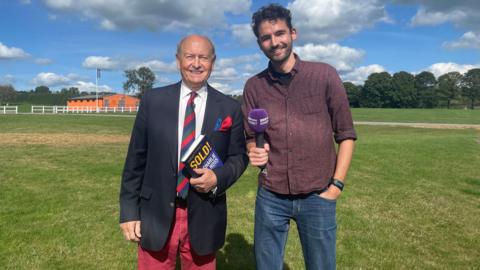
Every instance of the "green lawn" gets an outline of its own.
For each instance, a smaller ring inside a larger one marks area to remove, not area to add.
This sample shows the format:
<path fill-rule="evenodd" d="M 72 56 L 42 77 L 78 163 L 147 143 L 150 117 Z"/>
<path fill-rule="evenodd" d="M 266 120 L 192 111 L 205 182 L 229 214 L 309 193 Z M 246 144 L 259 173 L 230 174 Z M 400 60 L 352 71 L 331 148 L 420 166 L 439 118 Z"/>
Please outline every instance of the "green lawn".
<path fill-rule="evenodd" d="M 0 115 L 0 269 L 135 269 L 135 246 L 123 240 L 118 225 L 118 193 L 121 173 L 133 118 L 123 117 Z M 338 238 L 337 243 L 338 269 L 478 269 L 480 262 L 480 130 L 443 130 L 369 126 L 357 126 L 359 139 L 345 192 L 338 202 Z M 218 255 L 218 269 L 254 269 L 252 249 L 253 239 L 253 213 L 256 188 L 257 168 L 250 168 L 228 192 L 229 220 L 226 245 Z M 285 259 L 285 269 L 303 269 L 303 259 L 297 233 L 293 223 Z"/>
<path fill-rule="evenodd" d="M 354 121 L 363 121 L 386 122 L 405 122 L 410 123 L 414 122 L 423 123 L 438 123 L 461 124 L 480 124 L 480 110 L 469 110 L 453 109 L 449 110 L 445 109 L 383 109 L 361 108 L 354 108 L 352 111 Z"/>

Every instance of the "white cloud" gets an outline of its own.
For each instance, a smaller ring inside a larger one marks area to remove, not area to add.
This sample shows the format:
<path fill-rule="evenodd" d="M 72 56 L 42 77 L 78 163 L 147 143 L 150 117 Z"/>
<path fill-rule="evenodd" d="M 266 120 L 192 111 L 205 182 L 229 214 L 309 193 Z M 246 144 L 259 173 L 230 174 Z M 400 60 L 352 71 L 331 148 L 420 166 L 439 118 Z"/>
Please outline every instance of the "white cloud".
<path fill-rule="evenodd" d="M 466 0 L 447 1 L 429 0 L 395 0 L 394 2 L 399 3 L 420 5 L 420 8 L 412 19 L 411 24 L 415 26 L 420 25 L 436 25 L 447 22 L 451 22 L 460 27 L 464 27 L 468 29 L 479 30 L 480 28 L 480 16 L 478 16 L 480 9 L 480 1 Z"/>
<path fill-rule="evenodd" d="M 96 86 L 95 84 L 91 82 L 78 81 L 74 83 L 68 86 L 70 87 L 74 87 L 78 88 L 80 92 L 95 92 L 96 90 Z M 112 88 L 107 85 L 98 85 L 98 91 L 101 92 L 112 92 Z"/>
<path fill-rule="evenodd" d="M 13 47 L 8 47 L 2 43 L 0 41 L 0 60 L 5 59 L 12 59 L 25 58 L 29 56 L 31 56 L 23 50 L 19 48 Z"/>
<path fill-rule="evenodd" d="M 100 25 L 101 27 L 102 28 L 106 30 L 117 30 L 117 25 L 116 27 L 115 23 L 110 20 L 106 19 L 102 20 L 102 21 Z"/>
<path fill-rule="evenodd" d="M 225 81 L 231 81 L 238 80 L 239 76 L 239 75 L 236 69 L 231 67 L 226 68 L 218 69 L 219 68 L 214 69 L 211 75 L 212 80 Z"/>
<path fill-rule="evenodd" d="M 245 64 L 243 68 L 244 72 L 249 73 L 257 73 L 264 69 L 265 67 L 262 68 L 257 65 L 251 64 Z"/>
<path fill-rule="evenodd" d="M 319 45 L 315 45 L 311 43 L 298 47 L 294 48 L 295 52 L 304 60 L 326 62 L 333 66 L 340 72 L 349 71 L 353 69 L 356 64 L 362 61 L 365 54 L 366 53 L 360 50 L 347 47 L 343 47 L 337 44 Z"/>
<path fill-rule="evenodd" d="M 227 58 L 222 58 L 217 60 L 214 66 L 214 69 L 212 73 L 212 80 L 216 80 L 224 82 L 228 81 L 231 82 L 236 82 L 236 84 L 244 83 L 245 75 L 239 71 L 239 69 L 244 69 L 242 70 L 250 73 L 253 71 L 259 71 L 264 68 L 258 68 L 259 64 L 264 62 L 263 57 L 259 54 L 253 54 L 249 55 L 245 55 Z"/>
<path fill-rule="evenodd" d="M 231 28 L 232 34 L 234 38 L 240 42 L 240 45 L 245 46 L 256 46 L 257 44 L 255 35 L 252 30 L 250 24 L 235 24 L 231 26 Z"/>
<path fill-rule="evenodd" d="M 300 44 L 312 42 L 332 42 L 346 37 L 352 34 L 373 26 L 378 22 L 389 22 L 390 20 L 385 10 L 385 5 L 382 0 L 365 0 L 361 1 L 353 0 L 296 0 L 288 4 L 288 8 L 291 10 L 293 19 L 292 25 L 298 30 Z"/>
<path fill-rule="evenodd" d="M 432 72 L 437 78 L 442 75 L 446 73 L 456 71 L 460 73 L 465 73 L 469 70 L 475 68 L 480 68 L 480 65 L 460 64 L 449 62 L 447 63 L 437 63 L 432 65 L 425 69 L 426 70 Z"/>
<path fill-rule="evenodd" d="M 169 63 L 156 59 L 144 61 L 128 59 L 114 58 L 103 56 L 88 56 L 82 64 L 83 67 L 91 69 L 99 68 L 103 70 L 116 70 L 133 69 L 137 69 L 141 67 L 146 67 L 150 68 L 153 72 L 174 73 L 178 72 L 175 61 Z"/>
<path fill-rule="evenodd" d="M 251 4 L 251 0 L 209 0 L 201 1 L 193 0 L 171 1 L 145 0 L 93 0 L 83 1 L 61 0 L 45 0 L 46 6 L 55 12 L 68 14 L 79 15 L 87 19 L 97 21 L 102 28 L 107 30 L 124 29 L 131 30 L 141 28 L 145 28 L 151 30 L 180 30 L 177 28 L 201 28 L 199 29 L 222 27 L 225 25 L 225 17 L 227 13 L 236 14 L 248 14 Z"/>
<path fill-rule="evenodd" d="M 412 18 L 411 23 L 412 26 L 420 26 L 424 25 L 431 26 L 438 25 L 450 21 L 458 21 L 466 17 L 465 12 L 456 10 L 450 12 L 432 11 L 428 11 L 424 8 L 420 8 L 417 12 L 417 14 Z"/>
<path fill-rule="evenodd" d="M 82 76 L 75 73 L 70 73 L 66 76 L 69 80 L 73 81 L 84 80 L 86 80 L 85 76 Z"/>
<path fill-rule="evenodd" d="M 431 0 L 394 0 L 396 3 L 420 5 L 420 7 L 415 15 L 410 22 L 412 26 L 433 26 L 449 22 L 459 28 L 466 29 L 469 31 L 457 41 L 444 42 L 443 46 L 450 49 L 467 48 L 479 48 L 479 40 L 478 33 L 480 33 L 480 1 L 468 0 L 445 1 Z"/>
<path fill-rule="evenodd" d="M 462 36 L 458 41 L 446 42 L 443 45 L 443 47 L 451 49 L 468 48 L 480 49 L 480 34 L 470 31 L 462 35 Z"/>
<path fill-rule="evenodd" d="M 225 84 L 217 82 L 210 82 L 209 84 L 216 89 L 220 91 L 225 94 L 236 95 L 240 95 L 243 93 L 243 89 L 241 88 L 236 88 L 228 84 Z"/>
<path fill-rule="evenodd" d="M 348 73 L 346 73 L 341 76 L 343 81 L 348 82 L 346 81 L 351 82 L 357 85 L 363 85 L 368 76 L 373 73 L 377 73 L 385 71 L 385 69 L 383 66 L 376 64 L 372 64 L 374 65 L 371 65 L 359 67 L 352 71 Z"/>
<path fill-rule="evenodd" d="M 118 61 L 110 58 L 111 57 L 95 56 L 90 56 L 86 58 L 82 64 L 83 67 L 93 69 L 100 68 L 98 69 L 109 70 L 114 70 L 119 69 L 121 68 Z"/>
<path fill-rule="evenodd" d="M 20 0 L 20 3 L 24 5 L 26 5 L 31 4 L 31 0 Z"/>
<path fill-rule="evenodd" d="M 96 87 L 95 83 L 83 81 L 84 77 L 75 73 L 71 73 L 65 76 L 49 72 L 42 72 L 37 75 L 31 82 L 36 86 L 44 85 L 50 88 L 54 87 L 59 88 L 67 88 L 74 87 L 78 88 L 80 92 L 92 92 L 96 91 Z M 98 92 L 113 92 L 112 88 L 107 85 L 98 85 Z"/>
<path fill-rule="evenodd" d="M 32 83 L 37 86 L 43 85 L 48 87 L 55 86 L 60 86 L 68 84 L 71 80 L 69 78 L 64 76 L 49 72 L 40 72 L 32 81 Z"/>
<path fill-rule="evenodd" d="M 162 74 L 160 74 L 156 73 L 156 79 L 155 81 L 157 85 L 165 85 L 170 84 L 174 82 L 173 80 L 167 77 L 162 76 Z"/>
<path fill-rule="evenodd" d="M 170 63 L 167 63 L 160 60 L 151 60 L 149 61 L 130 64 L 127 68 L 132 69 L 132 68 L 137 69 L 141 67 L 147 67 L 151 69 L 152 71 L 156 72 L 173 73 L 178 71 L 176 66 L 176 62 L 174 61 Z"/>
<path fill-rule="evenodd" d="M 16 80 L 14 76 L 10 74 L 7 74 L 3 76 L 0 76 L 0 85 L 4 85 L 13 84 Z"/>
<path fill-rule="evenodd" d="M 234 57 L 224 58 L 217 58 L 216 62 L 215 63 L 215 68 L 236 67 L 242 64 L 248 64 L 257 63 L 261 61 L 262 61 L 263 57 L 262 55 L 257 53 L 258 54 L 243 55 Z"/>
<path fill-rule="evenodd" d="M 33 61 L 37 64 L 42 65 L 48 65 L 53 63 L 54 62 L 50 59 L 46 58 L 38 58 Z"/>

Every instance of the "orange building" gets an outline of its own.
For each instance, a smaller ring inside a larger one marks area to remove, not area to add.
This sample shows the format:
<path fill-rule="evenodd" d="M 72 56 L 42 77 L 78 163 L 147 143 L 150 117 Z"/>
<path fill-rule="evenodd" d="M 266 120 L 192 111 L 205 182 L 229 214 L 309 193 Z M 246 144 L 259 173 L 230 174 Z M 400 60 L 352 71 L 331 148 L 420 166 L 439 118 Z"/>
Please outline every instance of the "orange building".
<path fill-rule="evenodd" d="M 98 107 L 117 108 L 136 107 L 139 105 L 140 99 L 132 96 L 121 94 L 98 94 Z M 96 95 L 87 95 L 85 96 L 81 96 L 70 98 L 67 102 L 67 107 L 96 107 L 97 105 L 96 99 Z"/>

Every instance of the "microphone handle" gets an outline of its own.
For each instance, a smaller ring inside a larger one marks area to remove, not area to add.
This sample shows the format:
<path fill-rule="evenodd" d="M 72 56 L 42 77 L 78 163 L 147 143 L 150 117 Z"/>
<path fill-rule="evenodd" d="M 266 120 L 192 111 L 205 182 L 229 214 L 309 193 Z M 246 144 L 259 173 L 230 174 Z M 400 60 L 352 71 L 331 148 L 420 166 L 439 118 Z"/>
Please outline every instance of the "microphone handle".
<path fill-rule="evenodd" d="M 262 131 L 261 133 L 257 133 L 255 134 L 256 136 L 255 135 L 256 143 L 256 147 L 259 148 L 263 148 L 265 143 L 264 137 L 264 133 Z M 267 165 L 263 165 L 258 167 L 261 169 L 262 171 L 266 166 Z"/>
<path fill-rule="evenodd" d="M 264 134 L 262 131 L 261 133 L 257 133 L 255 134 L 256 136 L 255 135 L 256 143 L 256 147 L 259 148 L 263 148 L 265 143 L 264 138 Z"/>

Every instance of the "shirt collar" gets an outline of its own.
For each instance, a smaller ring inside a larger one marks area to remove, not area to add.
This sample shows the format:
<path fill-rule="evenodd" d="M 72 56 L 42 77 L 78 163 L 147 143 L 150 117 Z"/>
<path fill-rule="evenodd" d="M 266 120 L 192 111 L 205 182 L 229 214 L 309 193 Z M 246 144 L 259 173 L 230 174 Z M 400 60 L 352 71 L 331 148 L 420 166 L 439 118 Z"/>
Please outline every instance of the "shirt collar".
<path fill-rule="evenodd" d="M 182 99 L 188 97 L 192 91 L 182 80 L 181 86 L 180 97 Z M 206 84 L 200 88 L 200 89 L 196 91 L 197 95 L 197 99 L 198 97 L 201 99 L 205 98 L 207 94 L 207 84 Z"/>
<path fill-rule="evenodd" d="M 298 55 L 294 53 L 295 61 L 295 63 L 291 71 L 289 72 L 292 76 L 292 77 L 299 72 L 301 63 L 302 61 Z M 271 79 L 276 81 L 278 80 L 273 74 L 275 71 L 272 66 L 271 61 L 269 61 L 267 70 L 268 74 Z"/>

